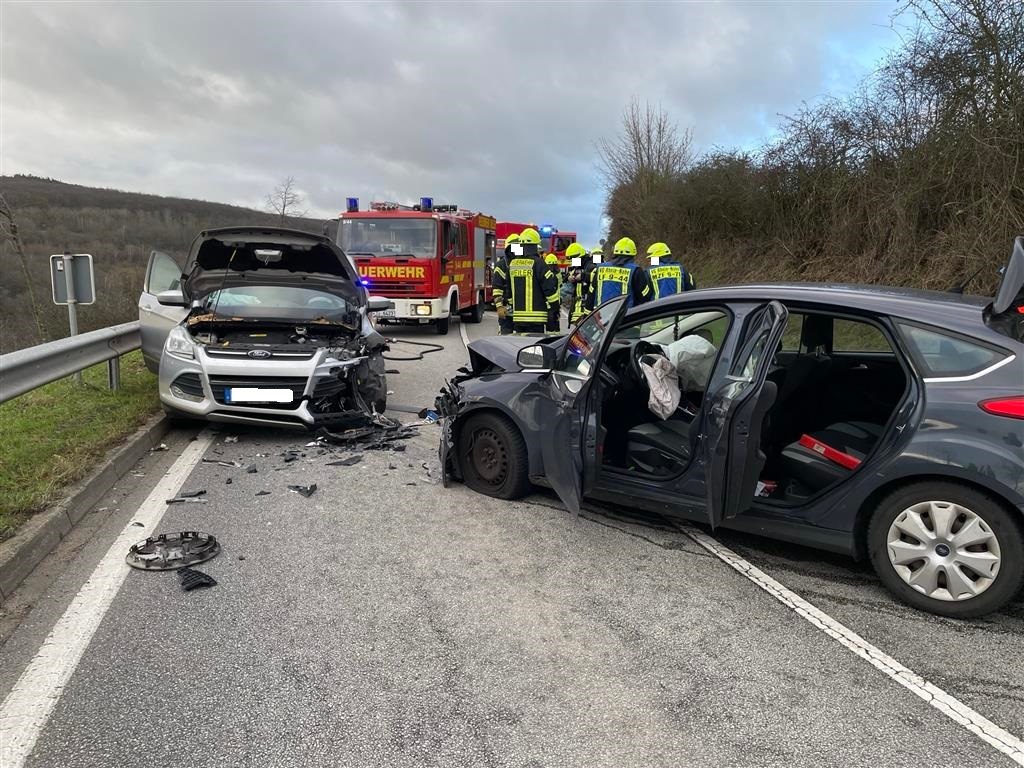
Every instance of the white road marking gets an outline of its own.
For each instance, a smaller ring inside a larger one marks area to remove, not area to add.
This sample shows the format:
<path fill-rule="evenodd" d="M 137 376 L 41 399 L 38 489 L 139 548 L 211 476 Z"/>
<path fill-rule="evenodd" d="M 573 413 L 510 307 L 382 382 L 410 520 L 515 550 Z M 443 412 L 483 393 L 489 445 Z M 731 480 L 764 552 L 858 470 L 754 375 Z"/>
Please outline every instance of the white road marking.
<path fill-rule="evenodd" d="M 206 429 L 195 441 L 191 441 L 139 508 L 131 522 L 143 522 L 143 527 L 127 525 L 109 549 L 53 628 L 0 707 L 0 764 L 5 768 L 20 768 L 31 753 L 39 735 L 55 707 L 66 685 L 130 570 L 124 558 L 131 545 L 153 534 L 167 508 L 165 500 L 176 495 L 185 479 L 199 462 L 213 439 L 213 434 Z"/>
<path fill-rule="evenodd" d="M 681 530 L 697 543 L 744 576 L 821 631 L 835 640 L 935 708 L 955 722 L 1007 756 L 1018 765 L 1024 766 L 1024 741 L 1000 727 L 891 657 L 842 624 L 831 617 L 705 533 L 688 525 L 680 525 Z"/>
<path fill-rule="evenodd" d="M 460 334 L 462 338 L 464 345 L 468 348 L 470 341 L 468 337 L 468 333 L 466 328 L 466 324 L 460 319 L 459 324 Z"/>

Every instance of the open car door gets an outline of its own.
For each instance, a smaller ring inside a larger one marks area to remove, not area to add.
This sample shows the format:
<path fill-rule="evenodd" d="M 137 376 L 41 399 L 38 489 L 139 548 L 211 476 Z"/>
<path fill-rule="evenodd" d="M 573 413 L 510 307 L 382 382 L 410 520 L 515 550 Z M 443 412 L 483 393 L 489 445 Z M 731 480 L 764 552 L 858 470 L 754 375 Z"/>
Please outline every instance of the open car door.
<path fill-rule="evenodd" d="M 706 474 L 705 480 L 709 522 L 713 527 L 719 525 L 724 519 L 734 517 L 749 506 L 766 459 L 761 446 L 762 429 L 766 414 L 774 403 L 777 395 L 776 385 L 766 379 L 786 325 L 788 312 L 780 302 L 773 301 L 756 308 L 746 317 L 737 346 L 738 352 L 723 384 L 705 400 L 706 424 L 701 446 Z"/>
<path fill-rule="evenodd" d="M 615 328 L 627 308 L 627 296 L 619 296 L 598 307 L 578 325 L 568 339 L 561 355 L 548 375 L 538 382 L 538 422 L 547 427 L 542 447 L 545 478 L 569 510 L 579 514 L 587 465 L 596 461 L 596 414 L 589 412 L 589 395 L 605 351 L 613 336 Z"/>
<path fill-rule="evenodd" d="M 180 265 L 168 254 L 158 251 L 151 251 L 143 288 L 139 301 L 139 311 L 141 346 L 145 363 L 152 372 L 158 372 L 161 355 L 166 339 L 172 328 L 182 321 L 189 312 L 189 308 L 160 305 L 156 296 L 164 291 L 181 289 L 182 277 Z"/>

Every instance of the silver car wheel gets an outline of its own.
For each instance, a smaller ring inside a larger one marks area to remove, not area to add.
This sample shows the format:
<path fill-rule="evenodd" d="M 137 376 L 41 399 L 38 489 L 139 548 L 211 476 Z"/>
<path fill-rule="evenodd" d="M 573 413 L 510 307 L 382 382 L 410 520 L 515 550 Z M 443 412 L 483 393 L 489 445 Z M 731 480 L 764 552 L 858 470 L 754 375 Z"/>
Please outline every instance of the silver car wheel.
<path fill-rule="evenodd" d="M 912 588 L 930 598 L 945 601 L 962 601 L 977 597 L 995 582 L 1001 562 L 1000 547 L 996 535 L 983 519 L 966 506 L 944 501 L 925 501 L 913 505 L 899 514 L 888 528 L 887 549 L 890 562 L 898 575 Z"/>

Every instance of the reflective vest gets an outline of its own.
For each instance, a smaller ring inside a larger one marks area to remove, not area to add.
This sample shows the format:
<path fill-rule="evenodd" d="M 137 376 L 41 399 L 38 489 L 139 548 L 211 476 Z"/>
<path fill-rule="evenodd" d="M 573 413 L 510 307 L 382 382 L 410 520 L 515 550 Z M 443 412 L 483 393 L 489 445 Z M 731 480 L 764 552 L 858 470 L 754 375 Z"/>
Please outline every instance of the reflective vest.
<path fill-rule="evenodd" d="M 512 321 L 516 324 L 546 323 L 548 319 L 548 304 L 558 301 L 557 279 L 546 265 L 531 257 L 518 257 L 511 260 L 508 265 L 509 291 L 511 295 Z M 550 272 L 550 283 L 554 286 L 552 296 L 545 296 L 543 285 Z M 546 271 L 540 275 L 535 274 L 535 267 L 540 267 Z"/>
<path fill-rule="evenodd" d="M 648 272 L 654 288 L 656 299 L 661 298 L 679 293 L 688 288 L 687 283 L 688 276 L 682 266 L 678 264 L 666 264 L 655 267 L 651 267 Z"/>
<path fill-rule="evenodd" d="M 594 275 L 595 285 L 595 307 L 611 299 L 624 294 L 628 296 L 627 306 L 633 306 L 633 299 L 630 289 L 630 284 L 634 271 L 638 268 L 635 263 L 630 262 L 622 265 L 601 264 L 596 267 Z"/>

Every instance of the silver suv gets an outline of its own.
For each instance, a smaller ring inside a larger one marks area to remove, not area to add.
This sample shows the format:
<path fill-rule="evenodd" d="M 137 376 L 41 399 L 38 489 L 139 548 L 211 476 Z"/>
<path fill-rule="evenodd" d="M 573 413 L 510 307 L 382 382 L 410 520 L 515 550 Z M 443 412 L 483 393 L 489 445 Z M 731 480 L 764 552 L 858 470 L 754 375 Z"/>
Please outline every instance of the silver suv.
<path fill-rule="evenodd" d="M 159 394 L 165 410 L 173 417 L 297 427 L 331 426 L 355 416 L 385 410 L 387 389 L 382 354 L 386 340 L 375 331 L 366 313 L 389 308 L 387 300 L 369 299 L 349 258 L 325 236 L 279 228 L 234 227 L 202 231 L 193 241 L 183 270 L 168 254 L 152 252 L 139 305 L 143 355 L 149 368 L 159 374 Z"/>

